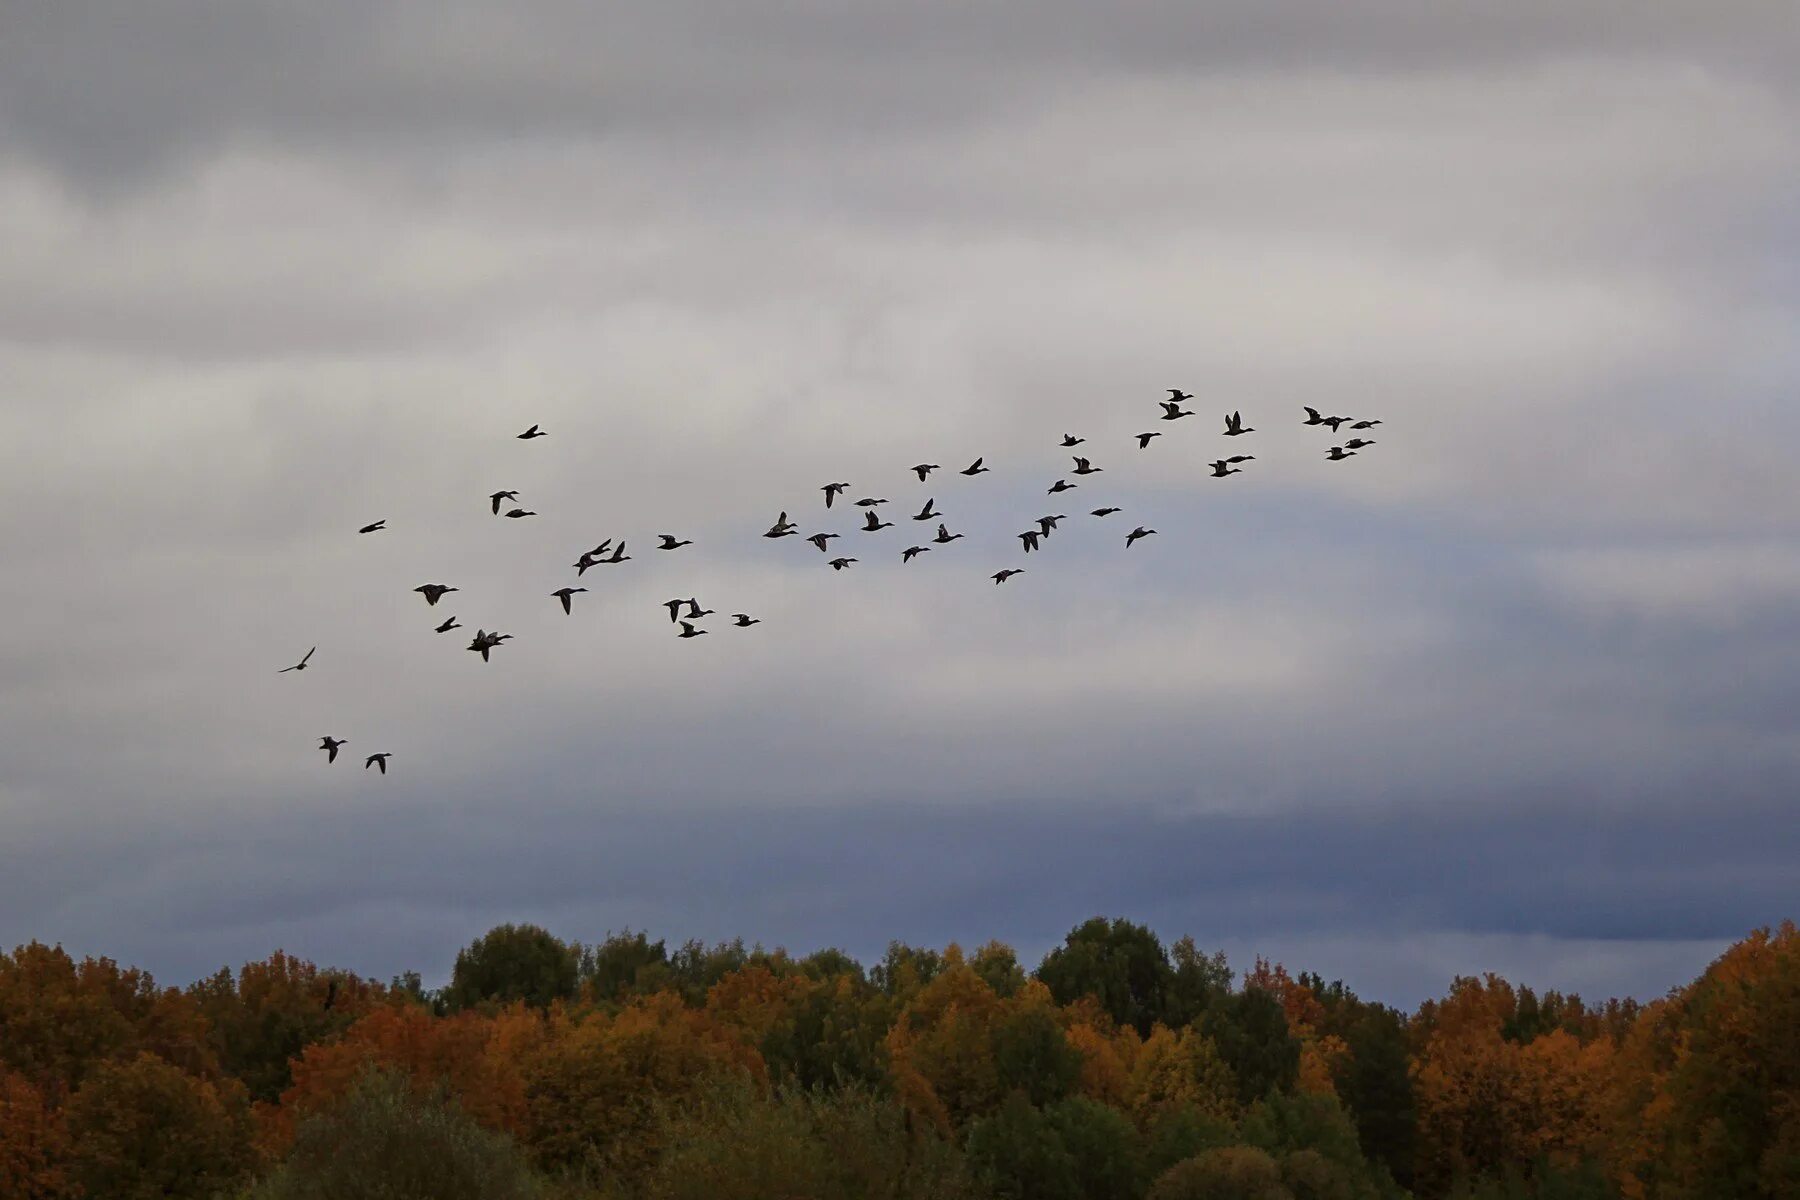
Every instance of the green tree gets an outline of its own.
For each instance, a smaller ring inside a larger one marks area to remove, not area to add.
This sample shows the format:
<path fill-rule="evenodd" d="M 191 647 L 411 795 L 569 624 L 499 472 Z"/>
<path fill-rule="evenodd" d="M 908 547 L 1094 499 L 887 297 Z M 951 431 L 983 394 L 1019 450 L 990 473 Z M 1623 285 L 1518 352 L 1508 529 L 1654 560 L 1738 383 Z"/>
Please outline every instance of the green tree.
<path fill-rule="evenodd" d="M 1204 1111 L 1189 1103 L 1160 1111 L 1151 1119 L 1146 1133 L 1144 1161 L 1146 1175 L 1154 1180 L 1176 1164 L 1209 1151 L 1233 1145 L 1237 1140 L 1235 1129 L 1231 1123 L 1216 1115 Z"/>
<path fill-rule="evenodd" d="M 234 1080 L 226 1080 L 217 1088 L 146 1052 L 133 1059 L 103 1064 L 92 1071 L 67 1105 L 66 1118 L 73 1151 L 70 1174 L 89 1196 L 117 1200 L 163 1200 L 170 1197 L 204 1199 L 231 1188 L 248 1173 L 254 1161 L 249 1106 L 243 1088 Z"/>
<path fill-rule="evenodd" d="M 1279 1000 L 1265 989 L 1252 988 L 1226 996 L 1207 1010 L 1201 1018 L 1200 1028 L 1213 1039 L 1220 1056 L 1238 1080 L 1238 1099 L 1247 1106 L 1274 1090 L 1291 1090 L 1298 1075 L 1301 1045 L 1290 1033 Z"/>
<path fill-rule="evenodd" d="M 635 934 L 628 928 L 619 934 L 610 934 L 597 946 L 590 948 L 581 958 L 579 973 L 594 998 L 605 1001 L 619 1001 L 633 994 L 651 991 L 663 979 L 675 976 L 663 939 L 651 942 L 641 930 Z M 741 958 L 735 961 L 722 954 L 708 958 L 702 947 L 700 953 L 689 960 L 688 975 L 680 976 L 682 982 L 696 988 L 698 996 L 725 974 L 744 965 Z M 686 950 L 692 950 L 699 943 L 690 943 Z"/>
<path fill-rule="evenodd" d="M 1071 1097 L 1044 1109 L 1044 1115 L 1073 1161 L 1076 1182 L 1083 1200 L 1136 1200 L 1145 1184 L 1142 1146 L 1136 1128 L 1124 1114 L 1106 1104 L 1084 1097 Z"/>
<path fill-rule="evenodd" d="M 1030 1004 L 1009 1009 L 994 1022 L 991 1033 L 994 1063 L 1001 1088 L 1021 1090 L 1032 1104 L 1042 1105 L 1056 1101 L 1073 1091 L 1080 1077 L 1081 1055 L 1068 1040 L 1052 1009 L 1046 1005 Z"/>
<path fill-rule="evenodd" d="M 1117 1023 L 1135 1028 L 1144 1037 L 1168 1007 L 1173 971 L 1158 937 L 1146 927 L 1125 920 L 1095 917 L 1070 931 L 1063 945 L 1049 952 L 1036 973 L 1060 1004 L 1068 1004 L 1092 994 Z"/>
<path fill-rule="evenodd" d="M 1077 1161 L 1066 1146 L 1055 1122 L 1016 1091 L 995 1112 L 970 1124 L 965 1143 L 970 1163 L 998 1200 L 1084 1200 Z"/>
<path fill-rule="evenodd" d="M 482 1128 L 439 1092 L 421 1097 L 402 1076 L 371 1070 L 340 1102 L 303 1120 L 285 1162 L 248 1196 L 248 1200 L 393 1200 L 411 1198 L 438 1200 L 534 1200 L 545 1193 L 518 1147 L 508 1136 Z"/>
<path fill-rule="evenodd" d="M 503 1004 L 517 1000 L 536 1007 L 547 1007 L 553 1000 L 573 998 L 577 987 L 578 952 L 536 925 L 504 925 L 495 927 L 458 954 L 450 984 L 444 996 L 452 1012 L 487 1003 Z"/>

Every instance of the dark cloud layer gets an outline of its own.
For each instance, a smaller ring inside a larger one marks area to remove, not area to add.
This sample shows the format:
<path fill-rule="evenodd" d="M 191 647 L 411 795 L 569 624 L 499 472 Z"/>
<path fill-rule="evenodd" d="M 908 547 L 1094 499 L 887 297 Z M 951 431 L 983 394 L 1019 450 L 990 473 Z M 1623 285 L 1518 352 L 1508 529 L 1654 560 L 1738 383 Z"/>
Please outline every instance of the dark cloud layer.
<path fill-rule="evenodd" d="M 583 939 L 617 927 L 878 952 L 884 940 L 1009 939 L 1033 957 L 1092 912 L 1122 913 L 1244 956 L 1268 952 L 1408 1005 L 1465 971 L 1496 967 L 1540 985 L 1652 995 L 1696 972 L 1732 936 L 1783 916 L 1800 880 L 1783 810 L 1800 775 L 1800 539 L 1794 478 L 1800 97 L 1789 16 L 1766 4 L 1361 4 L 721 4 L 12 4 L 0 26 L 0 943 L 46 936 L 180 978 L 278 946 L 380 975 L 442 966 L 488 922 L 531 918 Z M 924 525 L 866 536 L 818 505 L 827 478 L 915 507 L 932 494 L 967 539 L 902 568 L 897 550 Z M 1300 404 L 1384 417 L 1378 446 L 1349 464 L 1326 464 Z M 659 605 L 676 593 L 765 618 L 754 632 L 677 643 Z M 570 619 L 547 598 L 579 548 L 626 535 L 637 561 L 596 576 Z M 1250 474 L 1206 479 L 1222 411 L 1242 407 L 1257 427 Z M 783 507 L 864 561 L 836 576 L 813 551 L 756 537 Z M 487 668 L 429 627 L 447 614 L 520 634 Z M 1172 383 L 1196 390 L 1201 415 L 1143 453 L 1132 442 Z M 1063 431 L 1084 435 L 1104 473 L 1053 499 Z M 904 467 L 980 455 L 995 473 L 916 484 Z M 1012 535 L 1051 511 L 1072 519 L 1027 561 Z M 495 522 L 484 496 L 516 486 L 542 519 Z M 430 578 L 463 590 L 430 612 L 409 589 Z M 312 746 L 327 731 L 352 741 L 329 772 Z M 675 558 L 649 549 L 665 529 L 697 541 Z M 396 752 L 385 781 L 359 766 L 373 749 Z M 316 671 L 272 673 L 318 642 Z M 1127 553 L 1123 531 L 1142 520 L 1160 533 Z"/>

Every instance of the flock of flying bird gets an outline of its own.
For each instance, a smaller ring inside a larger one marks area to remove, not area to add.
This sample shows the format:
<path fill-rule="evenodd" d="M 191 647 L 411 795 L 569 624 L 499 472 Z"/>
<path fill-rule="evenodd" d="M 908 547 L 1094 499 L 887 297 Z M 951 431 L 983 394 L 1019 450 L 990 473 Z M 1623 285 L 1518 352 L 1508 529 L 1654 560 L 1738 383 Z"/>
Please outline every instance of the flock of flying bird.
<path fill-rule="evenodd" d="M 901 553 L 903 563 L 965 536 L 950 532 L 932 496 L 910 520 L 938 524 L 930 545 L 909 545 Z M 663 604 L 684 640 L 709 633 L 695 623 L 716 612 L 700 606 L 696 597 L 670 599 Z M 630 562 L 625 540 L 606 539 L 571 563 L 580 579 L 592 567 Z M 1305 426 L 1326 427 L 1335 435 L 1343 425 L 1358 433 L 1383 424 L 1380 420 L 1327 415 L 1305 405 Z M 1037 528 L 1017 534 L 1026 555 L 1038 550 L 1068 514 L 1051 514 L 1036 519 Z M 501 489 L 488 496 L 493 516 L 518 520 L 539 515 L 518 505 L 518 491 Z M 863 511 L 862 532 L 873 533 L 895 527 L 895 522 L 882 520 L 878 510 L 890 501 L 872 495 L 852 502 Z M 1191 393 L 1169 388 L 1169 399 L 1157 401 L 1163 411 L 1160 420 L 1170 423 L 1197 414 L 1180 406 L 1193 398 Z M 514 635 L 478 628 L 467 648 L 489 662 L 491 652 Z M 1254 455 L 1235 454 L 1210 463 L 1214 479 L 1244 473 L 1240 464 L 1256 460 Z M 1328 461 L 1344 461 L 1375 441 L 1354 436 L 1326 451 Z M 459 588 L 429 582 L 414 589 L 431 608 Z M 763 536 L 769 540 L 801 535 L 784 510 Z M 1226 414 L 1223 437 L 1240 437 L 1256 432 L 1243 423 L 1241 411 Z M 565 586 L 549 593 L 568 615 L 573 613 L 572 596 L 586 592 L 587 587 Z M 849 491 L 850 483 L 834 482 L 822 486 L 826 510 Z M 1074 465 L 1068 474 L 1081 477 L 1103 472 L 1086 457 L 1071 454 Z M 830 543 L 842 536 L 835 532 L 819 532 L 804 538 L 822 553 L 831 554 Z M 347 739 L 323 736 L 318 748 L 326 752 L 328 764 L 334 762 Z M 692 545 L 692 541 L 661 533 L 656 550 L 670 552 Z M 385 776 L 391 751 L 367 755 L 364 770 L 375 767 Z M 1126 548 L 1158 531 L 1138 524 L 1125 537 Z M 940 464 L 920 462 L 909 469 L 925 484 Z M 990 471 L 980 456 L 958 473 L 971 478 Z M 833 571 L 843 571 L 860 560 L 853 556 L 839 556 L 827 560 Z M 733 613 L 732 626 L 745 629 L 762 622 L 747 613 Z M 316 645 L 298 662 L 277 673 L 304 672 L 317 649 Z M 1023 568 L 1006 568 L 990 576 L 997 585 L 1025 572 Z M 535 423 L 515 438 L 529 442 L 548 435 Z M 1134 435 L 1140 451 L 1162 435 L 1158 430 Z M 1059 445 L 1068 451 L 1086 443 L 1086 439 L 1065 433 Z M 1053 496 L 1072 490 L 1078 486 L 1060 478 L 1046 492 Z M 434 628 L 440 634 L 464 627 L 452 615 Z M 385 518 L 360 527 L 359 535 L 385 531 Z M 1102 507 L 1091 510 L 1091 517 L 1106 518 L 1123 511 L 1118 507 Z"/>

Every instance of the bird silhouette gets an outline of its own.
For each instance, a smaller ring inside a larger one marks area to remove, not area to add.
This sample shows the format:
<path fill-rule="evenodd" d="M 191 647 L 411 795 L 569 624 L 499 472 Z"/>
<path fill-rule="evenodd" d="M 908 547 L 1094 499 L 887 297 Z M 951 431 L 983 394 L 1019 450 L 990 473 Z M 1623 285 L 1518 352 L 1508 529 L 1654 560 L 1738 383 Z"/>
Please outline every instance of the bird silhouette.
<path fill-rule="evenodd" d="M 836 495 L 846 490 L 850 485 L 846 483 L 832 483 L 823 486 L 822 490 L 825 494 L 825 504 L 827 508 L 831 508 Z"/>
<path fill-rule="evenodd" d="M 1245 427 L 1242 423 L 1241 412 L 1235 411 L 1225 417 L 1226 427 L 1224 436 L 1240 436 L 1254 431 L 1253 427 Z"/>
<path fill-rule="evenodd" d="M 1024 573 L 1024 569 L 1005 569 L 992 576 L 993 580 L 997 585 L 1005 582 L 1012 577 L 1018 574 Z"/>
<path fill-rule="evenodd" d="M 939 468 L 938 464 L 932 464 L 920 463 L 910 469 L 915 472 L 920 482 L 926 482 L 928 476 L 930 472 Z"/>
<path fill-rule="evenodd" d="M 677 539 L 674 535 L 659 534 L 660 544 L 656 549 L 670 551 L 693 544 L 690 540 Z"/>
<path fill-rule="evenodd" d="M 516 501 L 519 494 L 515 491 L 504 490 L 490 494 L 491 509 L 494 515 L 499 515 L 501 505 L 503 501 Z"/>
<path fill-rule="evenodd" d="M 841 558 L 832 559 L 829 564 L 834 571 L 841 571 L 859 560 L 852 557 L 839 557 Z"/>
<path fill-rule="evenodd" d="M 302 671 L 306 669 L 307 663 L 316 651 L 316 646 L 309 650 L 302 660 L 292 666 L 279 670 L 278 673 L 286 673 L 290 671 Z"/>
<path fill-rule="evenodd" d="M 680 621 L 681 632 L 678 636 L 684 639 L 705 635 L 708 631 L 698 628 L 686 621 Z"/>
<path fill-rule="evenodd" d="M 1303 423 L 1308 426 L 1321 425 L 1325 423 L 1325 419 L 1321 414 L 1319 410 L 1310 406 L 1302 406 L 1304 411 L 1307 415 L 1306 419 Z"/>
<path fill-rule="evenodd" d="M 939 524 L 938 528 L 937 535 L 933 540 L 938 543 L 945 544 L 966 536 L 962 534 L 950 534 L 944 524 Z"/>
<path fill-rule="evenodd" d="M 391 751 L 369 755 L 365 762 L 365 771 L 371 766 L 379 766 L 380 773 L 385 776 L 387 769 L 387 761 L 391 755 Z"/>
<path fill-rule="evenodd" d="M 1375 441 L 1369 439 L 1357 438 L 1348 439 L 1344 444 L 1345 448 L 1349 450 L 1354 451 L 1367 446 L 1376 445 Z"/>
<path fill-rule="evenodd" d="M 515 519 L 530 517 L 538 515 L 535 511 L 525 510 L 521 508 L 513 508 L 504 514 L 506 518 Z"/>
<path fill-rule="evenodd" d="M 1170 400 L 1176 403 L 1184 402 L 1193 398 L 1192 394 L 1173 388 L 1168 389 Z"/>
<path fill-rule="evenodd" d="M 1342 446 L 1334 446 L 1328 450 L 1326 456 L 1329 461 L 1341 461 L 1355 455 L 1357 451 L 1351 450 L 1347 450 Z"/>
<path fill-rule="evenodd" d="M 820 552 L 828 552 L 828 542 L 841 536 L 835 533 L 818 533 L 810 536 L 806 540 L 817 547 Z"/>
<path fill-rule="evenodd" d="M 681 608 L 688 602 L 682 598 L 676 598 L 664 602 L 664 606 L 669 610 L 671 623 L 679 622 Z"/>
<path fill-rule="evenodd" d="M 930 498 L 918 514 L 912 518 L 917 521 L 929 521 L 935 519 L 942 514 L 934 510 L 934 498 Z"/>
<path fill-rule="evenodd" d="M 1059 480 L 1047 490 L 1047 494 L 1058 494 L 1065 491 L 1074 489 L 1080 485 L 1068 483 L 1066 480 Z"/>
<path fill-rule="evenodd" d="M 384 530 L 386 525 L 386 520 L 382 519 L 362 527 L 358 530 L 359 534 L 367 534 Z"/>
<path fill-rule="evenodd" d="M 882 529 L 893 527 L 893 523 L 880 521 L 876 512 L 871 509 L 866 514 L 864 532 L 876 532 Z"/>
<path fill-rule="evenodd" d="M 531 440 L 547 435 L 537 424 L 533 424 L 526 431 L 516 436 L 520 440 Z"/>
<path fill-rule="evenodd" d="M 586 554 L 597 560 L 607 553 L 612 544 L 612 540 L 608 537 Z"/>
<path fill-rule="evenodd" d="M 443 596 L 451 592 L 459 591 L 460 589 L 439 584 L 426 584 L 412 590 L 423 595 L 430 606 L 434 606 Z"/>
<path fill-rule="evenodd" d="M 759 618 L 752 618 L 748 614 L 740 613 L 732 614 L 734 619 L 733 623 L 735 627 L 746 628 L 762 622 Z"/>
<path fill-rule="evenodd" d="M 1216 461 L 1210 464 L 1213 472 L 1213 477 L 1222 478 L 1230 474 L 1243 473 L 1241 469 L 1234 467 L 1236 463 L 1253 460 L 1254 456 L 1232 456 L 1232 457 Z"/>
<path fill-rule="evenodd" d="M 1046 515 L 1038 519 L 1041 534 L 1047 538 L 1056 528 L 1059 521 L 1066 518 L 1066 514 Z"/>
<path fill-rule="evenodd" d="M 587 592 L 586 587 L 565 587 L 554 591 L 551 595 L 559 599 L 566 615 L 572 613 L 572 594 Z"/>
<path fill-rule="evenodd" d="M 1065 434 L 1060 444 L 1065 448 L 1070 448 L 1084 443 L 1086 439 L 1077 437 L 1071 434 Z"/>
<path fill-rule="evenodd" d="M 1116 513 L 1123 510 L 1117 507 L 1103 507 L 1092 511 L 1091 515 L 1098 517 L 1105 517 Z"/>
<path fill-rule="evenodd" d="M 511 635 L 487 632 L 478 628 L 477 634 L 466 649 L 470 651 L 479 653 L 485 662 L 491 661 L 490 656 L 491 649 L 496 648 L 502 641 L 510 639 Z"/>
<path fill-rule="evenodd" d="M 573 565 L 578 570 L 578 578 L 584 575 L 586 570 L 603 560 L 594 552 L 584 552 Z"/>
<path fill-rule="evenodd" d="M 983 466 L 983 458 L 979 457 L 967 468 L 963 469 L 960 473 L 966 476 L 973 476 L 982 473 L 986 473 L 991 469 Z"/>
<path fill-rule="evenodd" d="M 626 542 L 622 540 L 609 557 L 597 560 L 599 563 L 614 564 L 630 561 L 630 557 L 626 553 Z"/>
<path fill-rule="evenodd" d="M 1073 459 L 1075 465 L 1071 473 L 1079 476 L 1099 473 L 1104 469 L 1093 467 L 1087 458 L 1076 456 Z"/>
<path fill-rule="evenodd" d="M 929 552 L 930 547 L 918 546 L 912 546 L 905 549 L 902 553 L 903 563 L 910 561 L 919 554 Z"/>
<path fill-rule="evenodd" d="M 1339 426 L 1349 421 L 1350 418 L 1342 416 L 1330 416 L 1323 418 L 1321 423 L 1329 427 L 1334 434 L 1338 432 Z"/>
<path fill-rule="evenodd" d="M 1127 536 L 1126 545 L 1128 549 L 1136 540 L 1157 533 L 1152 529 L 1148 529 L 1142 526 L 1138 526 Z"/>
<path fill-rule="evenodd" d="M 1160 431 L 1155 431 L 1151 432 L 1147 432 L 1136 435 L 1140 449 L 1145 449 L 1151 440 L 1162 435 Z"/>
<path fill-rule="evenodd" d="M 1383 421 L 1376 419 L 1365 419 L 1357 421 L 1350 425 L 1351 430 L 1367 430 L 1383 424 Z"/>
<path fill-rule="evenodd" d="M 440 633 L 444 633 L 462 627 L 458 622 L 456 617 L 452 616 L 435 628 L 435 632 Z"/>
<path fill-rule="evenodd" d="M 715 613 L 715 610 L 700 608 L 695 598 L 689 598 L 687 602 L 689 609 L 686 615 L 687 620 L 698 620 Z"/>
<path fill-rule="evenodd" d="M 327 735 L 322 737 L 319 749 L 326 750 L 328 757 L 328 764 L 334 763 L 338 754 L 338 748 L 347 743 L 347 739 L 338 739 Z"/>
<path fill-rule="evenodd" d="M 769 538 L 778 538 L 788 536 L 797 536 L 797 526 L 788 520 L 787 514 L 784 509 L 779 515 L 778 521 L 762 536 Z"/>
<path fill-rule="evenodd" d="M 1171 401 L 1160 402 L 1164 410 L 1162 420 L 1168 421 L 1194 415 L 1193 411 L 1181 409 L 1178 402 Z"/>
<path fill-rule="evenodd" d="M 1030 553 L 1038 549 L 1040 531 L 1032 530 L 1017 535 L 1023 545 L 1025 553 Z"/>
<path fill-rule="evenodd" d="M 871 508 L 890 502 L 885 498 L 877 498 L 865 497 L 855 502 L 858 507 Z"/>

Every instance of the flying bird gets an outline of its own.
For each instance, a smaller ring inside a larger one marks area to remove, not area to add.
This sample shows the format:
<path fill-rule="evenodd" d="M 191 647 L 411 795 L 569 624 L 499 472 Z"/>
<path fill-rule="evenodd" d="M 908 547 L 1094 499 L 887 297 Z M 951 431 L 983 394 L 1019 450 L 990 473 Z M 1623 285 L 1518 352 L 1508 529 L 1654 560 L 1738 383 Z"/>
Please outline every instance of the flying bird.
<path fill-rule="evenodd" d="M 570 614 L 572 610 L 572 594 L 587 592 L 586 587 L 565 587 L 554 591 L 551 595 L 559 599 L 566 614 Z"/>
<path fill-rule="evenodd" d="M 513 519 L 517 519 L 539 515 L 535 511 L 525 510 L 521 508 L 514 508 L 503 514 L 508 518 Z"/>
<path fill-rule="evenodd" d="M 1043 516 L 1038 519 L 1041 534 L 1047 538 L 1055 529 L 1059 521 L 1066 518 L 1065 514 Z"/>
<path fill-rule="evenodd" d="M 503 501 L 516 501 L 519 494 L 515 491 L 502 490 L 489 495 L 493 515 L 499 515 L 501 505 Z"/>
<path fill-rule="evenodd" d="M 1254 456 L 1234 456 L 1229 458 L 1219 460 L 1210 464 L 1213 472 L 1213 477 L 1222 478 L 1230 474 L 1243 473 L 1242 469 L 1234 467 L 1236 463 L 1253 460 Z"/>
<path fill-rule="evenodd" d="M 1364 447 L 1378 444 L 1374 441 L 1369 439 L 1357 438 L 1347 440 L 1344 444 L 1345 448 L 1349 450 L 1354 451 Z"/>
<path fill-rule="evenodd" d="M 1024 569 L 1005 569 L 995 574 L 992 578 L 997 585 L 1005 582 L 1012 577 L 1018 574 L 1024 573 Z"/>
<path fill-rule="evenodd" d="M 841 557 L 831 560 L 829 564 L 834 571 L 840 571 L 859 560 L 852 557 Z"/>
<path fill-rule="evenodd" d="M 920 463 L 910 469 L 915 472 L 920 482 L 925 482 L 930 472 L 939 468 L 938 464 L 930 464 Z"/>
<path fill-rule="evenodd" d="M 630 557 L 625 553 L 626 547 L 626 542 L 622 540 L 609 557 L 597 560 L 599 563 L 614 564 L 630 561 Z"/>
<path fill-rule="evenodd" d="M 1072 473 L 1076 475 L 1087 475 L 1100 472 L 1104 469 L 1091 466 L 1090 460 L 1083 457 L 1073 456 L 1074 465 Z"/>
<path fill-rule="evenodd" d="M 387 760 L 391 755 L 391 751 L 369 755 L 365 762 L 365 771 L 371 766 L 378 766 L 381 774 L 385 776 L 387 769 Z"/>
<path fill-rule="evenodd" d="M 339 747 L 347 743 L 347 739 L 337 739 L 327 735 L 322 737 L 319 749 L 326 750 L 328 757 L 328 764 L 334 763 L 337 756 Z"/>
<path fill-rule="evenodd" d="M 763 536 L 767 538 L 778 538 L 788 536 L 797 536 L 797 526 L 789 521 L 786 512 L 782 510 L 777 521 Z"/>
<path fill-rule="evenodd" d="M 1308 415 L 1303 424 L 1310 426 L 1325 424 L 1325 419 L 1317 409 L 1310 406 L 1302 406 L 1304 412 Z"/>
<path fill-rule="evenodd" d="M 733 623 L 735 627 L 746 628 L 761 622 L 760 618 L 752 618 L 748 614 L 740 613 L 732 614 L 734 619 Z"/>
<path fill-rule="evenodd" d="M 828 552 L 828 541 L 842 536 L 835 533 L 818 533 L 810 536 L 806 540 L 817 547 L 820 552 Z"/>
<path fill-rule="evenodd" d="M 987 472 L 991 469 L 983 466 L 983 457 L 978 457 L 969 467 L 964 469 L 960 473 L 966 476 L 972 476 Z"/>
<path fill-rule="evenodd" d="M 490 650 L 497 647 L 502 641 L 510 639 L 512 635 L 505 635 L 497 633 L 489 633 L 478 628 L 477 634 L 468 647 L 469 651 L 480 653 L 485 663 L 491 661 L 489 654 Z"/>
<path fill-rule="evenodd" d="M 362 527 L 358 530 L 359 534 L 367 534 L 384 530 L 386 525 L 385 518 Z"/>
<path fill-rule="evenodd" d="M 445 595 L 451 592 L 459 591 L 460 589 L 439 584 L 426 584 L 412 590 L 423 595 L 427 601 L 428 605 L 433 606 Z"/>
<path fill-rule="evenodd" d="M 1367 430 L 1383 424 L 1382 420 L 1376 419 L 1364 419 L 1351 424 L 1350 428 L 1353 430 Z"/>
<path fill-rule="evenodd" d="M 1147 432 L 1136 435 L 1140 449 L 1145 449 L 1153 438 L 1162 436 L 1161 432 L 1157 431 Z"/>
<path fill-rule="evenodd" d="M 669 610 L 671 623 L 675 623 L 679 621 L 681 607 L 687 603 L 686 599 L 676 598 L 664 602 L 664 606 Z"/>
<path fill-rule="evenodd" d="M 1057 494 L 1068 490 L 1072 490 L 1080 485 L 1071 484 L 1064 480 L 1059 479 L 1054 485 L 1047 490 L 1047 494 Z"/>
<path fill-rule="evenodd" d="M 866 513 L 866 522 L 863 528 L 865 532 L 876 532 L 882 529 L 893 527 L 893 523 L 880 521 L 876 512 L 872 509 Z"/>
<path fill-rule="evenodd" d="M 929 521 L 935 519 L 942 514 L 934 510 L 934 498 L 929 498 L 921 511 L 912 518 L 917 521 Z"/>
<path fill-rule="evenodd" d="M 917 546 L 913 546 L 905 549 L 902 554 L 903 562 L 908 562 L 918 555 L 929 551 L 929 547 Z"/>
<path fill-rule="evenodd" d="M 685 619 L 692 620 L 697 620 L 709 615 L 713 615 L 715 610 L 700 608 L 695 598 L 689 598 L 687 602 L 689 609 Z"/>
<path fill-rule="evenodd" d="M 1023 545 L 1025 554 L 1038 550 L 1040 532 L 1033 530 L 1017 535 Z"/>
<path fill-rule="evenodd" d="M 1105 517 L 1116 513 L 1123 510 L 1117 507 L 1103 507 L 1092 511 L 1091 515 L 1098 517 Z"/>
<path fill-rule="evenodd" d="M 885 498 L 871 498 L 865 497 L 856 502 L 857 506 L 861 507 L 870 508 L 890 502 Z"/>
<path fill-rule="evenodd" d="M 586 553 L 592 557 L 598 559 L 607 553 L 612 544 L 612 539 L 606 538 L 592 550 Z"/>
<path fill-rule="evenodd" d="M 1157 533 L 1152 529 L 1148 529 L 1142 526 L 1137 526 L 1127 537 L 1126 545 L 1128 549 L 1136 540 Z"/>
<path fill-rule="evenodd" d="M 546 435 L 537 424 L 533 424 L 525 431 L 517 436 L 517 440 L 530 440 L 541 437 Z"/>
<path fill-rule="evenodd" d="M 289 667 L 281 669 L 278 673 L 286 673 L 290 671 L 302 671 L 306 669 L 307 663 L 316 651 L 316 646 L 309 650 L 300 662 Z"/>
<path fill-rule="evenodd" d="M 458 622 L 456 617 L 452 616 L 443 623 L 435 628 L 435 632 L 440 633 L 444 633 L 462 627 Z"/>
<path fill-rule="evenodd" d="M 674 535 L 664 534 L 658 534 L 661 541 L 657 549 L 669 551 L 693 544 L 690 540 L 679 540 Z"/>
<path fill-rule="evenodd" d="M 584 575 L 586 570 L 602 561 L 598 555 L 593 552 L 584 552 L 581 556 L 573 565 L 578 571 L 578 578 Z"/>
<path fill-rule="evenodd" d="M 1065 448 L 1070 448 L 1084 443 L 1086 439 L 1077 437 L 1071 434 L 1065 434 L 1060 444 Z"/>
<path fill-rule="evenodd" d="M 938 543 L 945 544 L 966 536 L 962 534 L 950 534 L 944 524 L 939 524 L 938 528 L 937 535 L 933 540 Z"/>
<path fill-rule="evenodd" d="M 846 483 L 832 483 L 823 486 L 822 490 L 825 494 L 825 504 L 827 508 L 831 508 L 836 495 L 846 490 L 850 485 Z"/>
<path fill-rule="evenodd" d="M 708 631 L 698 628 L 686 621 L 680 622 L 682 632 L 678 636 L 684 639 L 705 635 Z"/>
<path fill-rule="evenodd" d="M 1194 395 L 1174 388 L 1168 389 L 1171 401 L 1178 403 L 1192 399 Z"/>
<path fill-rule="evenodd" d="M 1159 402 L 1164 410 L 1161 420 L 1175 420 L 1184 417 L 1194 415 L 1193 411 L 1181 409 L 1178 402 L 1172 400 Z"/>
<path fill-rule="evenodd" d="M 1347 450 L 1342 446 L 1334 446 L 1329 449 L 1326 456 L 1329 461 L 1341 461 L 1355 455 L 1356 451 L 1352 450 Z"/>
<path fill-rule="evenodd" d="M 1235 411 L 1225 417 L 1226 427 L 1224 436 L 1238 436 L 1254 431 L 1253 427 L 1245 427 L 1242 423 L 1241 412 Z"/>

